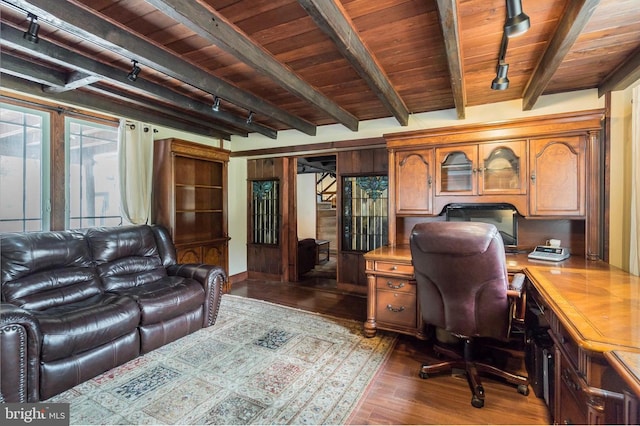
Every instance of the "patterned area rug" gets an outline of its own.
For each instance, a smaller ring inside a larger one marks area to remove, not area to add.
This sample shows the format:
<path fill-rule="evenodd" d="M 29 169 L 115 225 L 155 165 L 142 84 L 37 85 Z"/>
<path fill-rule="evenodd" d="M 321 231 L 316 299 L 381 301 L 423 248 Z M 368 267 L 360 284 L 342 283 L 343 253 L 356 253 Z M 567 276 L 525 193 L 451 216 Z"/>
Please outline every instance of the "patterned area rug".
<path fill-rule="evenodd" d="M 365 338 L 362 333 L 362 323 L 325 316 L 239 296 L 224 295 L 216 324 L 142 356 L 48 400 L 48 402 L 70 402 L 71 424 L 343 424 L 394 346 L 396 334 L 379 331 L 375 338 Z"/>

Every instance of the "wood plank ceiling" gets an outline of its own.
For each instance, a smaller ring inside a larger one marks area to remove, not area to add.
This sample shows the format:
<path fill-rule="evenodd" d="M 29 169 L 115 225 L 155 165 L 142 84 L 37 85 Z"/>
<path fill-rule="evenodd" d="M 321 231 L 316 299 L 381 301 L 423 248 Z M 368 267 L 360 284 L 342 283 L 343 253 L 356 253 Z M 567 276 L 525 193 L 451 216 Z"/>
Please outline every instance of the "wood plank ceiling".
<path fill-rule="evenodd" d="M 19 0 L 0 0 L 1 85 L 5 97 L 16 91 L 115 115 L 226 139 L 255 132 L 276 140 L 279 130 L 292 129 L 314 136 L 319 126 L 339 123 L 356 132 L 360 121 L 390 117 L 401 127 L 407 124 L 410 114 L 455 108 L 458 118 L 465 118 L 465 107 L 522 98 L 524 110 L 534 109 L 540 95 L 598 88 L 600 94 L 625 88 L 640 78 L 640 8 L 637 0 L 522 0 L 523 11 L 531 18 L 531 29 L 523 35 L 509 39 L 506 57 L 510 84 L 508 90 L 492 90 L 506 15 L 506 0 Z M 22 36 L 29 26 L 28 12 L 37 16 L 39 43 L 31 43 Z M 134 60 L 141 70 L 136 81 L 126 79 Z M 215 97 L 221 98 L 219 111 L 212 110 Z"/>

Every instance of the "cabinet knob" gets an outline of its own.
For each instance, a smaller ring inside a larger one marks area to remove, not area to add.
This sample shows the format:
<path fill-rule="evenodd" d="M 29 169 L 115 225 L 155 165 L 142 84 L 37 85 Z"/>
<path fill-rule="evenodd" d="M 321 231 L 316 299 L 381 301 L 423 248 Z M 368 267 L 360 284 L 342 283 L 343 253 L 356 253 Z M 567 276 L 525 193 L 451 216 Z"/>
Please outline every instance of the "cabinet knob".
<path fill-rule="evenodd" d="M 429 188 L 430 187 L 432 186 L 432 178 L 430 175 L 427 180 Z"/>
<path fill-rule="evenodd" d="M 397 270 L 399 268 L 395 265 L 393 265 L 390 269 L 393 271 Z"/>
<path fill-rule="evenodd" d="M 535 173 L 532 173 L 531 176 L 531 181 L 535 183 L 536 177 Z"/>

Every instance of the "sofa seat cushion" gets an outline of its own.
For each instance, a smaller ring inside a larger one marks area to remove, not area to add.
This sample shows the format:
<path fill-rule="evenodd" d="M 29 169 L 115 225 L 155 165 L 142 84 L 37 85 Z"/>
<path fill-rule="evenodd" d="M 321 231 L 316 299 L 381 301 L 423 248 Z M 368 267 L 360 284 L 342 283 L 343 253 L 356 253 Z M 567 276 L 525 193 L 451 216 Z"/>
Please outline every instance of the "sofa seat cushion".
<path fill-rule="evenodd" d="M 205 299 L 205 293 L 202 285 L 193 279 L 174 276 L 168 276 L 154 282 L 121 290 L 118 293 L 135 299 L 137 301 L 141 312 L 141 325 L 145 325 L 157 323 L 174 318 L 185 313 L 190 312 L 199 307 L 203 306 Z"/>
<path fill-rule="evenodd" d="M 140 321 L 140 311 L 135 301 L 129 298 L 114 294 L 107 293 L 91 297 L 84 300 L 40 311 L 33 312 L 39 321 L 43 337 L 41 357 L 43 362 L 47 362 L 69 357 L 110 342 L 136 329 Z"/>

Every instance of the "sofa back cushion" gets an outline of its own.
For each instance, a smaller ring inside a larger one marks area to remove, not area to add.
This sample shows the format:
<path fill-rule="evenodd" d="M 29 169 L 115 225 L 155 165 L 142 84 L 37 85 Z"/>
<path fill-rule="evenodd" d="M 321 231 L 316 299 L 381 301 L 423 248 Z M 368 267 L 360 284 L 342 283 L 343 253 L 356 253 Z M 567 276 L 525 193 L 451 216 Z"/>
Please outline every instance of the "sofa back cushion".
<path fill-rule="evenodd" d="M 0 235 L 0 241 L 2 300 L 29 310 L 41 310 L 82 300 L 102 293 L 101 285 L 91 260 L 89 247 L 83 234 L 76 231 L 50 231 L 52 232 L 8 233 Z"/>
<path fill-rule="evenodd" d="M 162 264 L 154 236 L 150 226 L 143 225 L 93 228 L 87 230 L 86 235 L 98 273 L 106 291 L 113 291 L 146 284 L 167 276 L 166 270 Z"/>

